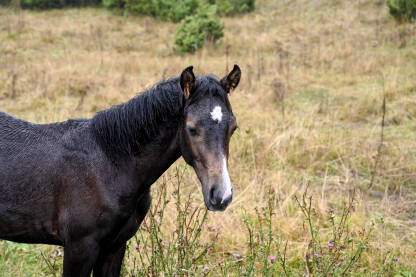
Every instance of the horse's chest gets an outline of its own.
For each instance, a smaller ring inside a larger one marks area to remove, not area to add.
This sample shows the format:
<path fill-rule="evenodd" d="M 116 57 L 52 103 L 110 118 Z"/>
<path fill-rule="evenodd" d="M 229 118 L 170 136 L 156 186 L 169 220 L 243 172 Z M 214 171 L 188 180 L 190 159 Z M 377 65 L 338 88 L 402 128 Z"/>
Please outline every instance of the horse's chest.
<path fill-rule="evenodd" d="M 123 224 L 118 225 L 117 231 L 112 239 L 112 244 L 117 246 L 121 245 L 126 241 L 133 237 L 139 228 L 149 209 L 151 202 L 150 193 L 148 190 L 138 198 L 136 206 L 134 211 L 127 219 Z"/>

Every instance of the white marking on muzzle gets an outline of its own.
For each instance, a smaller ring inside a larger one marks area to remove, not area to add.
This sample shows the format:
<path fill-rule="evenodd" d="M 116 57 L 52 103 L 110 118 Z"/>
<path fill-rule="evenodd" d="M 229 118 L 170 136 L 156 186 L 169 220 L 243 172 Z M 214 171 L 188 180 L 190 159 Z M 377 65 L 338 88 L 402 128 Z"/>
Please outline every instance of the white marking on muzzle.
<path fill-rule="evenodd" d="M 219 106 L 215 106 L 212 112 L 210 113 L 211 115 L 212 120 L 217 121 L 215 122 L 220 123 L 222 120 L 222 114 L 223 116 L 221 109 L 221 107 Z"/>
<path fill-rule="evenodd" d="M 225 188 L 225 192 L 222 198 L 221 204 L 222 203 L 228 198 L 228 197 L 232 195 L 232 186 L 231 182 L 227 168 L 227 162 L 225 158 L 226 157 L 223 157 L 222 176 L 222 180 L 223 184 L 222 184 Z"/>

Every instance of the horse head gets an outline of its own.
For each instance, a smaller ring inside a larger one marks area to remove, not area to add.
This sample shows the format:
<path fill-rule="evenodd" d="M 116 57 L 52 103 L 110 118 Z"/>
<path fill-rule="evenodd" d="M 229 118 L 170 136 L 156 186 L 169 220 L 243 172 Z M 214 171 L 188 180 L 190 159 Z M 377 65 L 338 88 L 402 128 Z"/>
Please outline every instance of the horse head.
<path fill-rule="evenodd" d="M 224 211 L 233 199 L 233 190 L 228 171 L 228 167 L 229 145 L 230 139 L 237 127 L 237 123 L 228 98 L 228 94 L 232 92 L 237 86 L 241 77 L 241 70 L 236 64 L 232 71 L 226 76 L 220 80 L 210 76 L 195 76 L 190 66 L 181 73 L 180 82 L 185 101 L 183 121 L 180 130 L 180 143 L 182 155 L 186 162 L 193 167 L 202 185 L 202 190 L 206 206 L 209 210 L 218 211 Z"/>

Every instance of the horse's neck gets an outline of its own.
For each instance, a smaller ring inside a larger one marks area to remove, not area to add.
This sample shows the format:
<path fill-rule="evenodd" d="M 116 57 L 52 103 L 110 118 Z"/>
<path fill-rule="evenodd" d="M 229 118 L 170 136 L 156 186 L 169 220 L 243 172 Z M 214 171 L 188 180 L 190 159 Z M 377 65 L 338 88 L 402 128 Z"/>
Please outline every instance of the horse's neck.
<path fill-rule="evenodd" d="M 148 91 L 137 97 L 125 103 L 101 112 L 94 117 L 91 121 L 91 127 L 93 134 L 104 151 L 109 157 L 116 161 L 120 158 L 127 157 L 143 152 L 145 147 L 153 146 L 158 136 L 164 136 L 168 134 L 161 134 L 161 129 L 176 128 L 177 123 L 180 119 L 182 111 L 182 103 L 180 94 L 176 91 L 171 91 L 161 89 L 154 91 Z"/>
<path fill-rule="evenodd" d="M 153 183 L 181 156 L 178 134 L 179 123 L 175 121 L 176 122 L 166 122 L 162 125 L 161 125 L 159 134 L 149 143 L 144 146 L 140 152 L 135 155 L 137 176 L 139 176 L 139 182 L 146 187 L 150 186 Z"/>

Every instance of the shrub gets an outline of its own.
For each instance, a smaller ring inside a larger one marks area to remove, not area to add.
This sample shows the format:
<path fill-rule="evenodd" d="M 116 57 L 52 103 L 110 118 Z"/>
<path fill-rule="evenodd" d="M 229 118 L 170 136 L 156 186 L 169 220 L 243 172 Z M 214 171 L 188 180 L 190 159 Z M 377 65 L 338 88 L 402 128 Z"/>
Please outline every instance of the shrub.
<path fill-rule="evenodd" d="M 388 0 L 387 5 L 389 8 L 390 13 L 396 20 L 400 21 L 407 20 L 413 23 L 416 19 L 416 0 Z"/>
<path fill-rule="evenodd" d="M 153 0 L 124 0 L 125 4 L 125 9 L 127 13 L 135 14 L 140 15 L 155 15 L 155 1 Z"/>
<path fill-rule="evenodd" d="M 216 0 L 216 2 L 215 2 L 221 15 L 234 15 L 240 13 L 247 13 L 253 11 L 255 8 L 255 0 Z"/>
<path fill-rule="evenodd" d="M 144 15 L 155 16 L 165 20 L 177 22 L 183 19 L 187 16 L 193 15 L 200 6 L 206 7 L 206 4 L 216 4 L 218 8 L 219 13 L 223 15 L 231 15 L 253 11 L 255 7 L 255 0 L 103 0 L 105 7 L 112 9 L 125 9 L 125 12 L 138 15 Z"/>
<path fill-rule="evenodd" d="M 168 20 L 176 22 L 181 20 L 188 16 L 193 14 L 197 9 L 199 5 L 200 0 L 183 0 L 179 1 L 165 0 L 154 0 L 155 4 L 155 10 L 157 14 L 156 15 L 165 20 Z"/>
<path fill-rule="evenodd" d="M 182 21 L 175 34 L 175 42 L 179 47 L 180 51 L 185 52 L 193 52 L 203 46 L 207 42 L 214 42 L 223 36 L 223 25 L 217 15 L 217 6 L 220 15 L 233 15 L 239 13 L 245 13 L 254 10 L 255 6 L 255 0 L 103 0 L 104 6 L 111 9 L 123 11 L 129 14 L 143 15 L 159 17 L 161 19 L 176 22 L 182 20 Z"/>
<path fill-rule="evenodd" d="M 155 16 L 160 18 L 163 20 L 173 21 L 176 22 L 181 20 L 187 16 L 193 14 L 197 9 L 201 0 L 133 0 L 104 0 L 104 6 L 111 9 L 124 9 L 126 13 L 138 15 L 142 15 Z"/>
<path fill-rule="evenodd" d="M 126 2 L 125 0 L 103 0 L 103 6 L 109 9 L 124 9 Z"/>
<path fill-rule="evenodd" d="M 59 8 L 63 7 L 63 3 L 62 3 L 58 0 L 21 0 L 20 3 L 22 8 L 31 9 L 48 9 Z"/>
<path fill-rule="evenodd" d="M 6 6 L 10 4 L 11 0 L 0 0 L 0 6 Z"/>
<path fill-rule="evenodd" d="M 217 15 L 217 7 L 214 5 L 203 4 L 198 10 L 196 15 L 187 17 L 183 20 L 180 25 L 175 34 L 175 42 L 179 47 L 180 51 L 185 52 L 193 52 L 200 48 L 207 42 L 213 43 L 219 39 L 223 36 L 223 30 L 224 26 Z"/>

